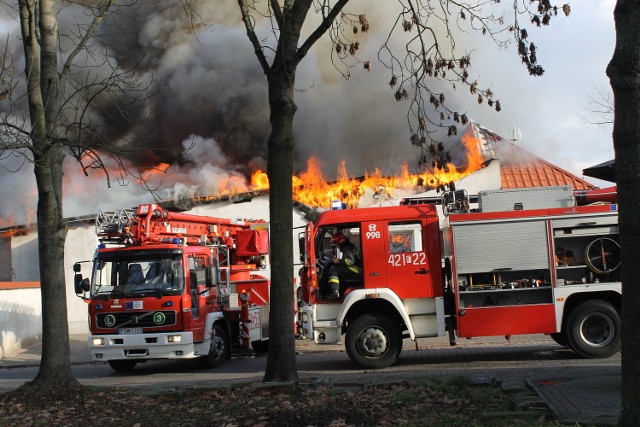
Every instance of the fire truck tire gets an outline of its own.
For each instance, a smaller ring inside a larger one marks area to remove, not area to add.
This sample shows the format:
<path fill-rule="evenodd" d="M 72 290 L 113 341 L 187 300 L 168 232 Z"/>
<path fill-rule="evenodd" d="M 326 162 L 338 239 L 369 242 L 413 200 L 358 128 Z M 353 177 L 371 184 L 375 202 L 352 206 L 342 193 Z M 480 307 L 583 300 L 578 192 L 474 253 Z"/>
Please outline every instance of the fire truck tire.
<path fill-rule="evenodd" d="M 213 328 L 215 332 L 211 339 L 209 353 L 205 356 L 199 358 L 198 360 L 201 366 L 205 368 L 214 368 L 220 366 L 224 361 L 226 359 L 230 349 L 227 337 L 224 328 L 220 325 L 214 324 Z"/>
<path fill-rule="evenodd" d="M 125 372 L 130 371 L 134 369 L 138 362 L 135 360 L 109 360 L 108 363 L 113 370 L 120 372 Z"/>
<path fill-rule="evenodd" d="M 380 314 L 364 314 L 354 320 L 349 326 L 346 333 L 346 350 L 351 360 L 360 366 L 366 368 L 378 369 L 392 366 L 398 359 L 402 346 L 402 341 L 401 332 L 398 326 L 387 316 Z"/>
<path fill-rule="evenodd" d="M 253 349 L 256 354 L 261 354 L 268 353 L 269 347 L 269 343 L 268 339 L 263 341 L 252 341 L 251 344 Z"/>
<path fill-rule="evenodd" d="M 562 332 L 558 332 L 560 333 L 550 333 L 549 335 L 553 340 L 555 342 L 560 345 L 564 347 L 568 347 L 569 345 L 568 339 L 566 333 Z"/>
<path fill-rule="evenodd" d="M 607 358 L 619 351 L 621 344 L 620 317 L 618 312 L 610 303 L 600 300 L 591 300 L 583 303 L 575 308 L 569 316 L 567 323 L 567 336 L 570 348 L 582 357 L 589 358 Z"/>

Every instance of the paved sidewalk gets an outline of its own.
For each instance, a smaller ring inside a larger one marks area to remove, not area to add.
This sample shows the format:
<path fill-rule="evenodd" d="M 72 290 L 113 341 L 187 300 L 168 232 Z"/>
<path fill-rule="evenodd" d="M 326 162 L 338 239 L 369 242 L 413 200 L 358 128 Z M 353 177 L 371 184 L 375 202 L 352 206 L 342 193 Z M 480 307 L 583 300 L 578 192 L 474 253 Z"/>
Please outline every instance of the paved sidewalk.
<path fill-rule="evenodd" d="M 595 366 L 593 361 L 577 358 L 548 339 L 541 337 L 528 341 L 524 338 L 505 345 L 503 340 L 475 339 L 470 343 L 462 339 L 456 348 L 433 340 L 429 342 L 430 347 L 416 350 L 406 346 L 396 366 L 375 372 L 353 368 L 341 346 L 317 346 L 309 342 L 303 343 L 297 360 L 299 376 L 303 379 L 339 384 L 369 384 L 381 381 L 413 380 L 427 376 L 463 375 L 478 383 L 487 382 L 502 384 L 503 389 L 514 390 L 527 388 L 536 392 L 552 411 L 554 420 L 562 423 L 586 426 L 616 426 L 621 406 L 621 367 L 619 354 Z M 4 369 L 38 366 L 42 352 L 39 342 L 10 356 L 0 359 L 0 380 Z M 72 364 L 103 363 L 92 361 L 87 345 L 86 335 L 72 335 L 70 339 Z M 261 378 L 264 371 L 264 358 L 258 358 L 263 360 L 244 360 L 237 364 L 236 375 L 239 369 L 256 373 L 256 379 Z M 477 362 L 485 360 L 500 360 L 490 368 L 480 366 Z M 215 370 L 211 373 L 220 372 L 221 377 L 225 376 L 224 370 Z M 567 357 L 557 356 L 563 352 L 567 353 Z"/>
<path fill-rule="evenodd" d="M 11 368 L 33 366 L 39 366 L 41 355 L 41 343 L 39 341 L 6 357 L 0 358 L 0 369 L 5 368 Z M 87 334 L 72 334 L 70 337 L 70 358 L 72 364 L 92 363 L 91 355 L 88 348 Z"/>

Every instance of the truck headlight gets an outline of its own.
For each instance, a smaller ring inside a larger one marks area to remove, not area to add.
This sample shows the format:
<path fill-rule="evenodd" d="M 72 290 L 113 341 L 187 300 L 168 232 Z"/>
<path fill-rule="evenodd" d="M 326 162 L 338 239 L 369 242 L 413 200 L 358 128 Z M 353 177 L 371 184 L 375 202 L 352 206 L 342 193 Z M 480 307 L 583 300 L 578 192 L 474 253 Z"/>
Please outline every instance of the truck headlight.
<path fill-rule="evenodd" d="M 167 338 L 168 342 L 171 343 L 180 343 L 181 341 L 181 336 L 179 335 L 169 335 Z"/>
<path fill-rule="evenodd" d="M 105 341 L 104 338 L 92 338 L 92 345 L 95 346 L 103 346 L 105 345 Z"/>

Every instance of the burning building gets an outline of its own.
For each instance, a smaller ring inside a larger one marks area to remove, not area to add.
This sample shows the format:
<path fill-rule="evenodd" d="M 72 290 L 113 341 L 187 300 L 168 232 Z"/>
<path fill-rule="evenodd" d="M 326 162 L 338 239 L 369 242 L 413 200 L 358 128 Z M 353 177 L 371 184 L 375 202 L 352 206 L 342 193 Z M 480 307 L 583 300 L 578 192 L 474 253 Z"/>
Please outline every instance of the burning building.
<path fill-rule="evenodd" d="M 452 155 L 453 161 L 442 168 L 420 173 L 410 173 L 406 164 L 397 176 L 387 176 L 378 169 L 355 178 L 348 175 L 346 160 L 338 165 L 338 179 L 328 180 L 323 177 L 319 161 L 313 158 L 308 160 L 306 171 L 292 178 L 295 202 L 292 214 L 295 228 L 306 225 L 305 215 L 313 207 L 328 208 L 335 199 L 351 207 L 380 206 L 398 204 L 403 197 L 416 196 L 436 196 L 440 186 L 452 182 L 460 189 L 466 189 L 470 195 L 483 190 L 509 189 L 546 186 L 572 186 L 574 190 L 596 189 L 594 185 L 523 149 L 514 143 L 476 124 L 472 124 L 461 139 L 460 149 Z M 264 172 L 255 171 L 249 184 L 229 182 L 220 187 L 225 190 L 212 195 L 177 199 L 164 204 L 167 209 L 185 211 L 193 214 L 232 218 L 269 219 L 268 181 Z M 77 261 L 89 260 L 98 242 L 95 232 L 95 214 L 68 218 L 69 231 L 65 248 L 65 270 L 67 274 L 67 295 L 70 333 L 87 333 L 86 306 L 74 293 L 72 264 Z M 0 228 L 0 251 L 5 261 L 0 267 L 0 282 L 39 282 L 39 273 L 37 259 L 37 228 L 33 224 Z M 9 336 L 14 336 L 14 341 L 19 343 L 18 335 L 33 332 L 21 330 L 15 313 L 29 313 L 30 324 L 39 324 L 40 300 L 32 295 L 37 289 L 14 289 L 9 292 L 0 287 L 0 319 L 5 319 Z M 10 293 L 32 293 L 27 296 L 9 299 Z M 297 242 L 297 230 L 293 230 L 292 239 Z M 12 348 L 7 337 L 5 349 Z M 294 265 L 291 273 L 295 275 L 297 269 Z M 294 260 L 298 259 L 298 254 L 294 254 Z"/>

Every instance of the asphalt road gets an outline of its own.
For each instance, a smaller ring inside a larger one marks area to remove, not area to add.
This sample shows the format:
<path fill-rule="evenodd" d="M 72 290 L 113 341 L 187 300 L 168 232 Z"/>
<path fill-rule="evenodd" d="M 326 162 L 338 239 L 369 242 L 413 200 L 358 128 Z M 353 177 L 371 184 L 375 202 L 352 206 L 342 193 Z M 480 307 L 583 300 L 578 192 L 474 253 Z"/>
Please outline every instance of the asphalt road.
<path fill-rule="evenodd" d="M 503 390 L 534 391 L 546 404 L 557 422 L 576 425 L 615 426 L 621 407 L 621 358 L 619 353 L 607 359 L 583 359 L 544 336 L 519 336 L 507 341 L 503 338 L 478 338 L 471 340 L 459 340 L 457 346 L 450 347 L 446 338 L 419 340 L 418 348 L 407 340 L 399 360 L 394 366 L 379 370 L 363 370 L 352 364 L 342 346 L 318 346 L 307 340 L 297 340 L 296 345 L 298 353 L 296 358 L 297 372 L 302 383 L 323 383 L 348 386 L 401 381 L 412 381 L 430 377 L 463 376 L 477 383 L 501 384 Z M 86 336 L 72 336 L 70 341 L 72 369 L 76 378 L 85 385 L 131 387 L 144 391 L 167 391 L 185 388 L 225 386 L 240 382 L 259 381 L 263 378 L 267 357 L 235 357 L 214 369 L 202 369 L 195 360 L 177 361 L 152 361 L 140 364 L 132 372 L 122 373 L 114 371 L 105 363 L 92 362 L 87 346 Z M 35 377 L 38 369 L 41 346 L 37 343 L 11 357 L 0 359 L 0 391 L 14 389 Z"/>
<path fill-rule="evenodd" d="M 450 347 L 445 339 L 420 340 L 418 351 L 409 341 L 405 346 L 398 362 L 392 367 L 380 370 L 365 370 L 355 367 L 349 359 L 342 346 L 318 346 L 308 341 L 298 343 L 297 369 L 301 381 L 313 381 L 317 380 L 337 382 L 362 381 L 381 381 L 430 376 L 466 375 L 477 380 L 498 378 L 502 381 L 518 381 L 554 377 L 580 377 L 599 369 L 608 372 L 620 371 L 620 354 L 607 359 L 583 359 L 553 342 L 550 338 L 542 336 L 513 337 L 510 343 L 503 338 L 460 340 L 456 347 Z M 122 386 L 175 388 L 258 380 L 262 379 L 266 363 L 266 357 L 234 357 L 215 369 L 203 369 L 194 361 L 153 361 L 139 364 L 132 372 L 122 373 L 112 370 L 107 364 L 91 362 L 85 342 L 72 343 L 73 374 L 84 384 L 103 386 Z M 0 389 L 14 389 L 37 375 L 37 359 L 29 363 L 9 365 L 0 370 Z M 77 353 L 85 351 L 86 355 Z"/>

